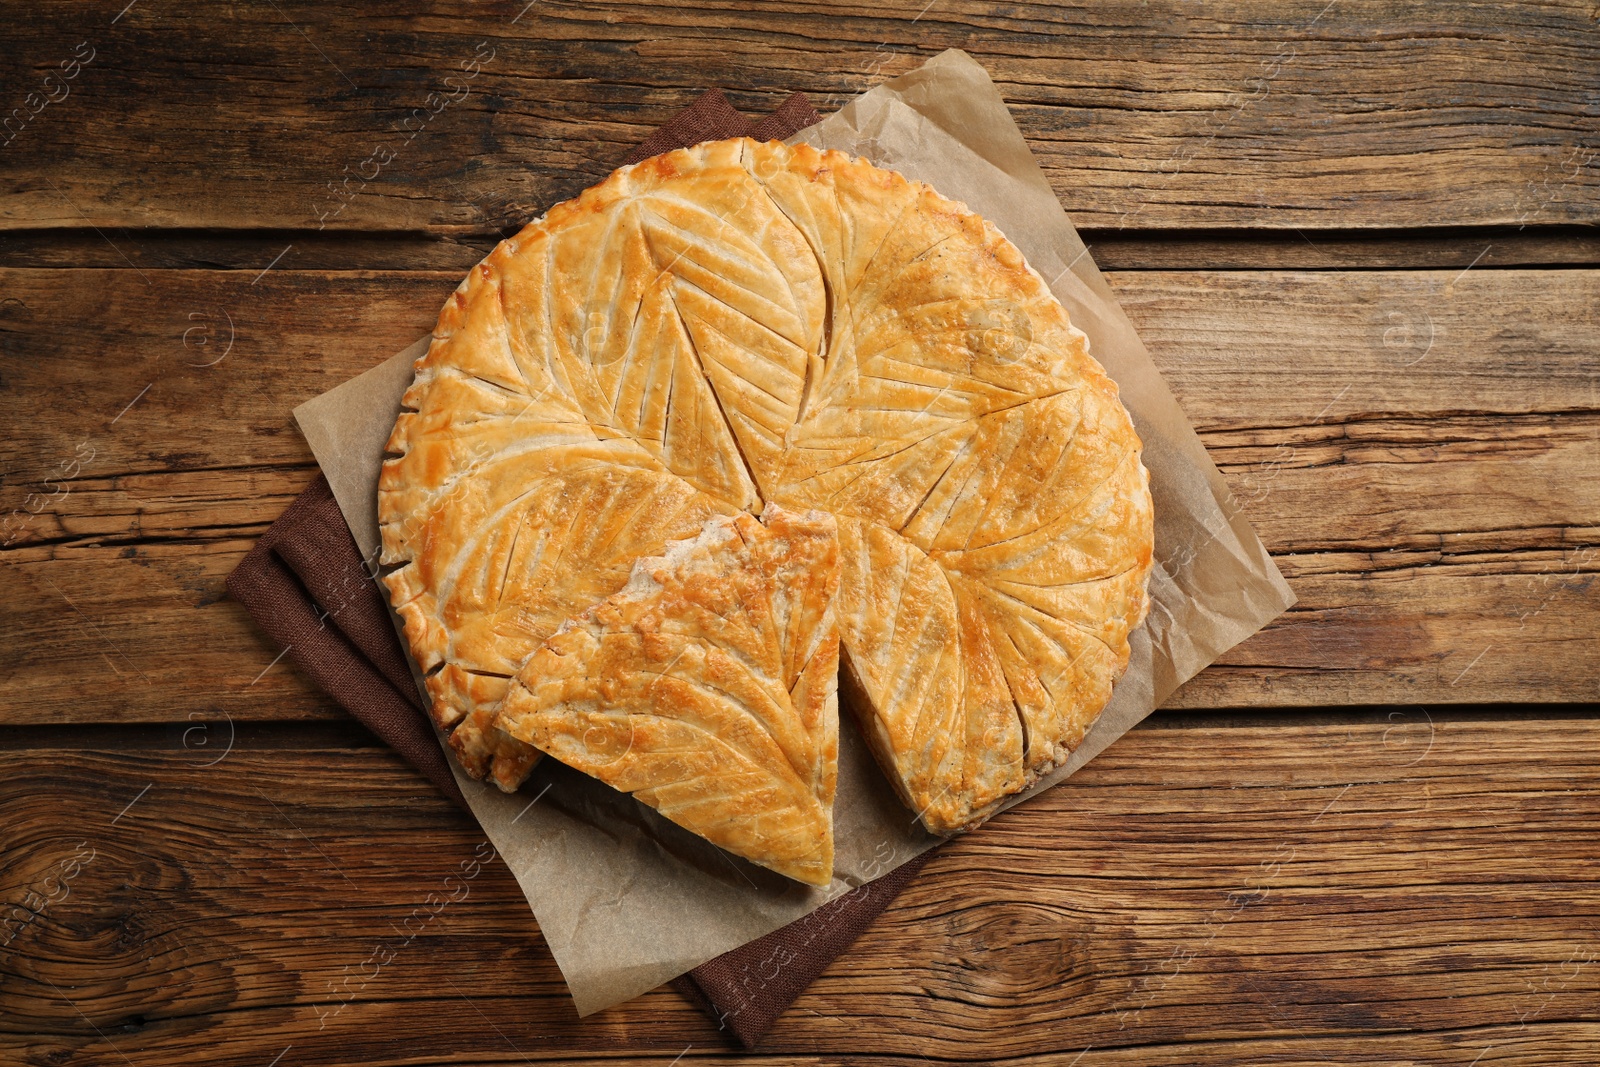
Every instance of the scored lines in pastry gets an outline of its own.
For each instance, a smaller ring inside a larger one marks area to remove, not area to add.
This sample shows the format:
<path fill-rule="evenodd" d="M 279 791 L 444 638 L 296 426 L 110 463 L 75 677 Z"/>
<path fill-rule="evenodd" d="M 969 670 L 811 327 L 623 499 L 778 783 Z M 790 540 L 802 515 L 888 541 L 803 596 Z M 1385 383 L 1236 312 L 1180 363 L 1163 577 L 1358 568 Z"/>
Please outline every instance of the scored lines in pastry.
<path fill-rule="evenodd" d="M 527 659 L 504 700 L 495 724 L 507 734 L 654 807 L 663 815 L 727 850 L 803 882 L 827 886 L 833 867 L 832 808 L 837 776 L 839 640 L 834 611 L 839 574 L 835 518 L 822 511 L 793 512 L 769 502 L 760 523 L 746 513 L 708 520 L 699 537 L 670 543 L 663 556 L 638 560 L 624 589 L 565 624 Z"/>

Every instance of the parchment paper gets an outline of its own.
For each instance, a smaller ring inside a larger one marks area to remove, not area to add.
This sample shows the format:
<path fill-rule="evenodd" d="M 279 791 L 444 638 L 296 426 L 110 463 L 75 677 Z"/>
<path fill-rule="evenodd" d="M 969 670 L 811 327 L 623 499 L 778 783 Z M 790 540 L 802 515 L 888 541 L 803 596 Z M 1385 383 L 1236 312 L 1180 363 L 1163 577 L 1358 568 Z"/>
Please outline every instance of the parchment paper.
<path fill-rule="evenodd" d="M 848 151 L 919 179 L 986 216 L 1019 247 L 1090 339 L 1090 350 L 1117 382 L 1143 441 L 1157 521 L 1149 621 L 1133 635 L 1131 663 L 1105 711 L 1068 763 L 1013 804 L 1066 778 L 1152 711 L 1182 683 L 1285 609 L 1295 599 L 1253 531 L 1229 500 L 1226 487 L 1064 212 L 984 69 L 962 51 L 949 50 L 909 74 L 875 88 L 793 140 Z M 623 794 L 547 759 L 518 794 L 509 796 L 455 772 L 475 816 L 520 883 L 582 1016 L 635 996 L 687 970 L 801 917 L 834 897 L 883 874 L 937 843 L 895 797 L 848 718 L 841 713 L 840 770 L 835 812 L 836 878 L 827 890 L 810 889 L 724 853 Z M 426 337 L 377 368 L 301 406 L 295 413 L 362 550 L 372 559 L 377 552 L 376 489 L 381 453 Z"/>

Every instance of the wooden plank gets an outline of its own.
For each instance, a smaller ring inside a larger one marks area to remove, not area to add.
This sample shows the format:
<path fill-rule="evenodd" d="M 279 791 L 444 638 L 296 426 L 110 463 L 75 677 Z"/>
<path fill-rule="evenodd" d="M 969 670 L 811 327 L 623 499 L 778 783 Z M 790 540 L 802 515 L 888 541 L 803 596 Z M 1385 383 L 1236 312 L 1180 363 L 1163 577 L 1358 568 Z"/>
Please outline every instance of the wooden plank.
<path fill-rule="evenodd" d="M 1594 338 L 1600 322 L 1600 288 L 1595 271 L 1466 270 L 1395 272 L 1149 272 L 1109 276 L 1113 287 L 1197 429 L 1207 431 L 1339 426 L 1376 418 L 1505 415 L 1600 410 L 1600 345 Z"/>
<path fill-rule="evenodd" d="M 894 0 L 866 8 L 836 0 L 749 5 L 713 0 L 668 4 L 545 0 L 530 10 L 519 0 L 474 6 L 429 4 L 395 16 L 346 3 L 269 5 L 194 16 L 112 4 L 31 12 L 12 26 L 9 141 L 0 156 L 0 227 L 130 226 L 480 232 L 529 218 L 609 171 L 644 134 L 709 85 L 722 85 L 743 109 L 769 110 L 789 91 L 807 91 L 825 110 L 953 45 L 986 63 L 1055 185 L 1084 224 L 1121 230 L 1243 226 L 1285 229 L 1589 223 L 1600 215 L 1600 176 L 1591 124 L 1600 46 L 1586 2 L 1370 9 L 1320 0 L 1144 3 L 995 5 L 977 0 Z"/>
<path fill-rule="evenodd" d="M 1505 719 L 1398 710 L 1309 721 L 1157 715 L 1067 784 L 946 847 L 898 904 L 796 1003 L 751 1062 L 902 1062 L 909 1059 L 1064 1064 L 1389 1062 L 1530 1064 L 1567 1061 L 1600 1038 L 1600 949 L 1592 829 L 1600 814 L 1600 721 L 1591 716 Z M 476 829 L 390 754 L 352 737 L 283 727 L 226 738 L 214 719 L 208 737 L 152 729 L 24 735 L 0 757 L 6 945 L 0 949 L 0 1050 L 30 1062 L 265 1063 L 291 1045 L 296 1063 L 512 1062 L 723 1060 L 724 1037 L 668 989 L 579 1022 L 509 872 L 485 856 Z"/>
<path fill-rule="evenodd" d="M 1181 707 L 1592 700 L 1600 694 L 1600 664 L 1590 649 L 1600 618 L 1591 583 L 1600 563 L 1600 403 L 1595 383 L 1600 292 L 1594 271 L 1442 272 L 1144 272 L 1111 277 L 1234 492 L 1302 599 L 1294 609 L 1177 694 Z M 0 273 L 31 338 L 27 348 L 0 333 L 5 482 L 0 498 L 8 520 L 0 588 L 16 621 L 0 650 L 0 693 L 8 722 L 166 721 L 174 694 L 189 694 L 240 719 L 313 718 L 338 713 L 284 666 L 252 682 L 276 655 L 221 586 L 251 542 L 313 476 L 310 456 L 288 417 L 290 408 L 398 349 L 422 332 L 454 274 L 297 272 L 137 272 L 20 270 Z M 114 359 L 104 354 L 98 321 L 127 323 Z M 231 351 L 218 330 L 229 318 L 238 325 Z"/>
<path fill-rule="evenodd" d="M 311 457 L 291 422 L 292 407 L 373 365 L 430 329 L 441 303 L 459 280 L 458 272 L 155 271 L 0 269 L 9 329 L 0 333 L 1 414 L 11 428 L 0 447 L 8 487 L 33 487 L 81 455 L 83 475 L 306 464 Z M 1347 425 L 1377 419 L 1517 415 L 1599 410 L 1600 273 L 1583 270 L 1486 270 L 1389 272 L 1137 272 L 1109 277 L 1186 411 L 1202 433 L 1258 430 L 1255 438 L 1227 437 L 1221 443 L 1301 449 Z M 119 324 L 116 352 L 106 353 L 103 322 Z"/>
<path fill-rule="evenodd" d="M 85 474 L 308 463 L 310 456 L 292 425 L 291 407 L 369 367 L 426 332 L 460 274 L 411 272 L 0 270 L 9 329 L 0 333 L 5 389 L 0 408 L 12 429 L 0 445 L 8 485 L 37 484 L 77 458 Z M 1600 409 L 1595 328 L 1600 315 L 1600 290 L 1593 271 L 1476 271 L 1394 272 L 1144 272 L 1112 276 L 1113 284 L 1199 430 L 1335 427 L 1381 416 L 1498 415 Z M 106 353 L 102 323 L 119 323 L 116 352 Z M 49 408 L 34 412 L 35 397 L 49 398 Z"/>
<path fill-rule="evenodd" d="M 1594 646 L 1600 615 L 1592 589 L 1600 560 L 1592 527 L 1585 547 L 1520 551 L 1489 550 L 1454 557 L 1422 552 L 1327 553 L 1277 557 L 1300 600 L 1291 610 L 1181 689 L 1168 706 L 1189 708 L 1298 706 L 1384 703 L 1581 702 L 1600 696 Z M 115 547 L 58 546 L 7 554 L 12 565 L 0 568 L 0 593 L 7 601 L 8 640 L 0 647 L 0 715 L 6 723 L 168 721 L 175 698 L 193 699 L 239 720 L 319 718 L 342 715 L 287 663 L 275 667 L 277 653 L 236 603 L 224 598 L 223 579 L 250 547 L 249 540 L 182 540 Z"/>
<path fill-rule="evenodd" d="M 1113 284 L 1249 517 L 1301 598 L 1295 607 L 1178 692 L 1172 706 L 1383 703 L 1403 692 L 1415 702 L 1592 700 L 1600 695 L 1600 671 L 1590 669 L 1600 609 L 1591 589 L 1600 555 L 1600 352 L 1590 338 L 1600 321 L 1600 289 L 1585 281 L 1560 298 L 1544 287 L 1561 284 L 1552 271 L 1453 272 L 1238 272 L 1113 274 Z"/>
<path fill-rule="evenodd" d="M 16 562 L 0 569 L 0 595 L 6 598 L 7 639 L 0 646 L 0 720 L 8 723 L 173 721 L 177 700 L 200 708 L 211 718 L 236 721 L 347 718 L 346 713 L 285 661 L 240 605 L 226 597 L 225 580 L 254 542 L 232 536 L 224 539 L 159 541 L 85 550 L 68 546 L 50 549 L 48 562 Z"/>
<path fill-rule="evenodd" d="M 0 334 L 0 370 L 5 382 L 0 409 L 12 428 L 0 442 L 0 457 L 9 490 L 21 483 L 53 493 L 42 481 L 80 461 L 70 478 L 189 470 L 308 465 L 313 458 L 293 422 L 292 408 L 375 365 L 432 329 L 444 300 L 460 281 L 460 273 L 264 272 L 248 271 L 0 271 L 8 328 Z M 116 324 L 115 347 L 108 351 L 107 324 Z"/>

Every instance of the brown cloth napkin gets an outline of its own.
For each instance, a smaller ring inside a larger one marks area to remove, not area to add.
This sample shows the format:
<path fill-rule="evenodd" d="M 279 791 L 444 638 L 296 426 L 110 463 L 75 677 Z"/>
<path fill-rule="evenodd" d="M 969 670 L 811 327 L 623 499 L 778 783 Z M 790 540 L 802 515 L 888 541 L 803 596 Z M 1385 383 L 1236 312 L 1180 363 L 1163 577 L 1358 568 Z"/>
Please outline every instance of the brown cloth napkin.
<path fill-rule="evenodd" d="M 465 803 L 421 703 L 403 649 L 391 623 L 387 601 L 349 531 L 327 481 L 320 475 L 287 509 L 227 579 L 228 591 L 313 681 L 465 809 Z M 861 934 L 914 877 L 928 857 L 926 853 L 783 928 L 707 962 L 672 983 L 747 1047 L 753 1047 L 794 999 Z M 773 114 L 754 122 L 735 111 L 720 90 L 710 90 L 643 142 L 625 161 L 632 162 L 705 140 L 747 135 L 760 140 L 783 139 L 820 120 L 803 94 L 793 94 Z"/>
<path fill-rule="evenodd" d="M 272 525 L 226 580 L 228 591 L 280 647 L 319 686 L 461 806 L 467 806 L 427 717 L 398 637 L 389 618 L 389 608 L 351 534 L 326 479 L 319 475 Z"/>

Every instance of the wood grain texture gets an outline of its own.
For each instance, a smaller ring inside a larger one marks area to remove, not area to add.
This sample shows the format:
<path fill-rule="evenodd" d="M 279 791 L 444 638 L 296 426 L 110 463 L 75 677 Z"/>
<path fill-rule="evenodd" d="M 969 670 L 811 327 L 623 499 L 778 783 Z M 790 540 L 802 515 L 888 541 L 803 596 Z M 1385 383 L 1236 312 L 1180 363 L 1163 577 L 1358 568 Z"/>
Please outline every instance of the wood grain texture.
<path fill-rule="evenodd" d="M 1600 290 L 1588 271 L 1466 271 L 1145 273 L 1112 275 L 1113 285 L 1243 508 L 1300 597 L 1299 603 L 1178 692 L 1172 706 L 1377 703 L 1399 699 L 1428 702 L 1597 699 L 1600 674 L 1589 670 L 1600 629 L 1600 601 L 1592 588 L 1600 553 L 1600 354 L 1593 339 L 1600 324 Z"/>
<path fill-rule="evenodd" d="M 1600 39 L 1587 1 L 1502 5 L 1291 2 L 1004 4 L 967 0 L 892 0 L 865 8 L 840 0 L 751 4 L 706 0 L 671 5 L 580 0 L 410 5 L 404 12 L 305 2 L 174 11 L 112 3 L 40 9 L 13 24 L 4 79 L 12 123 L 0 137 L 0 227 L 187 227 L 488 232 L 528 218 L 602 176 L 646 133 L 705 87 L 724 86 L 742 109 L 770 109 L 790 90 L 809 92 L 824 112 L 947 47 L 964 47 L 989 68 L 1056 188 L 1080 223 L 1123 230 L 1245 226 L 1283 229 L 1589 223 L 1600 217 L 1600 168 L 1594 166 Z M 71 80 L 43 81 L 76 55 L 88 57 Z"/>
<path fill-rule="evenodd" d="M 1600 567 L 1600 276 L 1590 270 L 1390 272 L 1134 272 L 1110 277 L 1244 510 L 1295 587 L 1301 603 L 1176 694 L 1174 707 L 1593 700 L 1600 696 L 1600 663 L 1592 653 L 1600 611 L 1591 583 Z M 277 654 L 222 591 L 222 579 L 315 471 L 289 413 L 293 406 L 366 368 L 422 334 L 457 277 L 449 272 L 0 271 L 19 330 L 0 334 L 0 418 L 8 423 L 0 504 L 8 516 L 0 588 L 16 624 L 0 651 L 0 712 L 9 722 L 166 721 L 176 693 L 243 719 L 306 719 L 338 714 L 288 667 L 261 673 Z M 107 315 L 127 324 L 110 359 L 96 339 Z"/>
<path fill-rule="evenodd" d="M 1512 721 L 1402 711 L 1248 723 L 1209 716 L 1160 716 L 1130 734 L 1067 784 L 946 847 L 888 914 L 796 1003 L 751 1062 L 890 1063 L 924 1058 L 1028 1063 L 1096 1063 L 1395 1062 L 1397 1048 L 1417 1063 L 1562 1063 L 1600 1039 L 1600 886 L 1592 860 L 1592 827 L 1600 816 L 1600 721 L 1590 716 Z M 0 896 L 9 906 L 0 956 L 0 1050 L 8 1062 L 263 1064 L 291 1044 L 295 1063 L 559 1062 L 580 1054 L 625 1062 L 734 1060 L 711 1023 L 667 989 L 579 1022 L 509 872 L 484 857 L 476 830 L 392 755 L 350 735 L 278 730 L 232 738 L 216 720 L 194 726 L 27 739 L 0 756 L 0 815 L 6 826 Z"/>
<path fill-rule="evenodd" d="M 261 533 L 316 474 L 315 462 L 292 420 L 293 406 L 361 372 L 429 330 L 454 276 L 410 275 L 291 276 L 254 273 L 49 271 L 0 279 L 6 312 L 0 336 L 0 410 L 10 426 L 0 446 L 0 562 L 0 595 L 6 598 L 7 641 L 0 642 L 0 715 L 8 722 L 171 720 L 177 693 L 193 698 L 181 711 L 293 720 L 344 714 L 287 665 L 269 669 L 277 654 L 239 605 L 226 598 L 223 581 Z"/>
<path fill-rule="evenodd" d="M 1600 238 L 1600 23 L 1589 0 L 1490 5 L 1256 0 L 993 4 L 978 0 L 579 2 L 188 7 L 116 1 L 13 11 L 0 59 L 0 1021 L 0 1062 L 26 1064 L 624 1064 L 984 1062 L 1049 1067 L 1175 1064 L 1587 1065 L 1600 1049 L 1600 893 L 1593 858 L 1600 803 L 1600 722 L 1593 707 L 1462 711 L 1450 702 L 1600 700 Z M 823 111 L 953 45 L 984 62 L 1213 457 L 1301 599 L 1295 608 L 1199 677 L 1072 781 L 946 848 L 898 904 L 800 998 L 756 1056 L 739 1056 L 701 1013 L 666 988 L 580 1022 L 515 882 L 464 817 L 283 662 L 223 589 L 222 578 L 316 471 L 289 411 L 414 340 L 467 268 L 508 231 L 601 177 L 647 132 L 711 85 L 753 114 L 805 90 Z"/>

